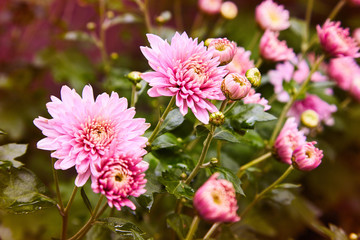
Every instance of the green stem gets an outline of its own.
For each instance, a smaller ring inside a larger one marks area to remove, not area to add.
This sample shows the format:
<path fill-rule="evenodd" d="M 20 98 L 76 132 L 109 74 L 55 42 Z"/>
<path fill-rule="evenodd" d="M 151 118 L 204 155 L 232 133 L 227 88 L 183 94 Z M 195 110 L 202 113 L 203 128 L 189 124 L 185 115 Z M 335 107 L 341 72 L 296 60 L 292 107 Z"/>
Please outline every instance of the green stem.
<path fill-rule="evenodd" d="M 328 19 L 331 20 L 335 18 L 335 17 L 345 4 L 346 2 L 346 0 L 340 0 L 337 4 L 333 9 L 331 13 L 329 14 Z"/>
<path fill-rule="evenodd" d="M 272 153 L 270 152 L 268 152 L 255 159 L 240 167 L 237 173 L 237 175 L 239 178 L 243 175 L 244 171 L 250 167 L 259 163 L 267 159 L 272 156 Z"/>
<path fill-rule="evenodd" d="M 253 36 L 252 40 L 251 40 L 249 45 L 247 49 L 248 50 L 252 52 L 252 51 L 256 45 L 258 41 L 260 38 L 261 34 L 261 30 L 259 30 L 258 27 L 254 35 Z"/>
<path fill-rule="evenodd" d="M 77 186 L 74 186 L 74 188 L 71 195 L 67 205 L 64 210 L 62 217 L 62 239 L 65 240 L 66 238 L 68 222 L 68 213 L 74 199 L 78 188 Z"/>
<path fill-rule="evenodd" d="M 105 16 L 106 6 L 105 1 L 107 0 L 99 0 L 99 11 L 100 21 L 100 28 L 99 32 L 100 36 L 100 41 L 99 46 L 105 71 L 107 72 L 110 70 L 109 68 L 107 52 L 106 47 L 106 29 L 103 23 L 105 22 Z"/>
<path fill-rule="evenodd" d="M 206 234 L 203 239 L 204 240 L 209 239 L 218 226 L 222 223 L 218 222 L 216 224 L 215 222 Z"/>
<path fill-rule="evenodd" d="M 144 2 L 141 1 L 143 0 L 133 0 L 135 1 L 142 12 L 144 16 L 144 19 L 145 23 L 148 33 L 152 33 L 152 29 L 150 17 L 148 10 L 148 0 L 144 0 Z"/>
<path fill-rule="evenodd" d="M 255 196 L 254 200 L 250 203 L 240 215 L 242 217 L 260 200 L 266 193 L 270 191 L 274 188 L 286 178 L 291 172 L 294 169 L 292 165 L 290 165 L 286 171 L 275 181 L 269 186 L 261 192 Z"/>
<path fill-rule="evenodd" d="M 310 81 L 313 74 L 318 68 L 320 64 L 324 59 L 326 55 L 321 55 L 312 67 L 310 72 L 307 78 L 303 83 L 297 93 L 293 95 L 284 107 L 281 113 L 278 121 L 273 132 L 271 137 L 269 141 L 269 146 L 272 147 L 277 136 L 282 126 L 288 112 L 292 105 L 295 101 L 305 90 L 307 86 Z"/>
<path fill-rule="evenodd" d="M 131 100 L 131 105 L 129 106 L 134 107 L 135 107 L 136 101 L 136 84 L 132 84 Z"/>
<path fill-rule="evenodd" d="M 64 208 L 64 207 L 61 196 L 59 185 L 58 175 L 56 169 L 54 168 L 55 160 L 56 159 L 52 158 L 52 169 L 54 181 L 56 189 L 56 194 L 58 199 L 58 203 L 61 216 L 62 214 L 63 216 Z"/>
<path fill-rule="evenodd" d="M 195 233 L 198 227 L 199 221 L 200 223 L 200 218 L 196 215 L 193 220 L 190 226 L 190 228 L 185 239 L 186 240 L 192 240 Z"/>
<path fill-rule="evenodd" d="M 222 112 L 223 112 L 226 107 L 227 103 L 228 103 L 228 99 L 225 99 L 222 103 L 220 108 L 219 111 Z"/>
<path fill-rule="evenodd" d="M 188 184 L 190 183 L 192 179 L 196 176 L 202 165 L 206 156 L 211 142 L 214 134 L 215 128 L 215 126 L 211 125 L 211 128 L 204 142 L 204 146 L 203 148 L 197 164 L 186 180 L 185 183 Z"/>
<path fill-rule="evenodd" d="M 168 105 L 160 118 L 154 130 L 148 140 L 148 143 L 151 144 L 153 142 L 160 130 L 160 128 L 162 124 L 166 118 L 166 117 L 170 111 L 175 102 L 176 96 L 173 96 L 170 101 Z"/>
<path fill-rule="evenodd" d="M 217 151 L 217 158 L 220 164 L 221 159 L 221 155 L 222 141 L 221 140 L 217 140 L 217 149 L 216 147 Z"/>
<path fill-rule="evenodd" d="M 260 68 L 261 64 L 262 66 L 263 61 L 264 60 L 260 57 L 259 57 L 255 65 L 256 68 Z"/>
<path fill-rule="evenodd" d="M 229 112 L 234 108 L 238 101 L 233 101 L 235 102 L 232 102 L 228 108 L 223 112 L 225 116 L 228 112 Z"/>

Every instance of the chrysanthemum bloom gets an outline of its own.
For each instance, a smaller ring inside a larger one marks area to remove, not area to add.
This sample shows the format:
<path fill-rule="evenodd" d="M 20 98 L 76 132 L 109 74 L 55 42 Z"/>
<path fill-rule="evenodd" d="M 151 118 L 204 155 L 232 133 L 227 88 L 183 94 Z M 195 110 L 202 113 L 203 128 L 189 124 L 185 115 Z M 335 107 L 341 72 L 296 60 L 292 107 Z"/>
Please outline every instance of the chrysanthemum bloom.
<path fill-rule="evenodd" d="M 176 96 L 176 104 L 184 116 L 187 112 L 189 107 L 200 121 L 207 124 L 209 119 L 208 111 L 213 112 L 218 112 L 217 108 L 207 99 L 224 100 L 225 98 L 222 93 L 220 87 L 222 81 L 227 72 L 224 67 L 219 67 L 220 62 L 217 58 L 213 58 L 214 48 L 207 49 L 202 42 L 198 44 L 196 39 L 194 40 L 188 37 L 186 33 L 180 34 L 176 33 L 172 39 L 170 44 L 155 35 L 149 34 L 147 36 L 152 48 L 145 47 L 141 47 L 141 51 L 148 60 L 151 67 L 155 72 L 149 72 L 142 74 L 143 79 L 148 82 L 152 88 L 148 91 L 149 96 L 153 97 L 164 96 Z"/>
<path fill-rule="evenodd" d="M 141 153 L 135 152 L 133 153 L 129 152 L 125 153 L 117 152 L 115 154 L 111 154 L 106 157 L 104 157 L 96 167 L 97 175 L 92 177 L 92 182 L 91 187 L 95 193 L 100 193 L 106 196 L 110 207 L 116 206 L 114 207 L 120 211 L 122 206 L 127 206 L 133 210 L 137 207 L 127 198 L 130 196 L 137 197 L 146 192 L 145 185 L 147 181 L 144 173 L 148 168 L 148 163 L 142 160 Z"/>
<path fill-rule="evenodd" d="M 321 46 L 328 53 L 333 56 L 338 57 L 343 57 L 347 56 L 355 58 L 360 57 L 359 48 L 356 41 L 350 36 L 349 28 L 344 29 L 340 27 L 340 22 L 334 22 L 327 20 L 321 28 L 318 24 L 317 31 Z"/>
<path fill-rule="evenodd" d="M 226 65 L 226 69 L 231 73 L 237 73 L 241 75 L 245 75 L 246 71 L 249 69 L 254 67 L 254 61 L 250 59 L 251 52 L 249 51 L 245 51 L 245 49 L 241 47 L 238 47 L 235 55 L 230 63 Z"/>
<path fill-rule="evenodd" d="M 306 143 L 306 138 L 304 135 L 304 133 L 298 130 L 297 125 L 295 118 L 291 117 L 292 118 L 288 118 L 278 136 L 275 142 L 274 147 L 276 155 L 279 159 L 280 160 L 285 163 L 290 165 L 292 163 L 291 158 L 293 154 L 293 152 L 297 147 L 301 146 Z"/>
<path fill-rule="evenodd" d="M 198 5 L 200 9 L 200 10 L 206 13 L 211 15 L 219 13 L 221 8 L 222 0 L 200 0 L 198 1 Z"/>
<path fill-rule="evenodd" d="M 329 62 L 328 72 L 329 76 L 336 81 L 337 85 L 344 90 L 349 91 L 354 84 L 355 80 L 359 75 L 360 73 L 360 68 L 359 66 L 353 58 L 349 57 L 343 57 L 341 58 L 337 58 L 331 59 L 330 64 Z"/>
<path fill-rule="evenodd" d="M 271 107 L 272 106 L 268 105 L 268 100 L 266 100 L 263 96 L 262 98 L 260 93 L 256 93 L 255 89 L 251 88 L 249 91 L 248 95 L 244 98 L 242 99 L 245 104 L 255 103 L 264 106 L 264 111 L 266 111 L 270 109 Z"/>
<path fill-rule="evenodd" d="M 289 18 L 289 12 L 281 5 L 279 5 L 275 3 L 271 0 L 265 0 L 260 4 L 256 7 L 255 14 L 256 21 L 262 29 L 266 30 L 268 29 L 274 31 L 279 31 L 287 29 L 290 25 Z"/>
<path fill-rule="evenodd" d="M 215 38 L 217 39 L 212 39 L 208 46 L 208 48 L 213 48 L 215 49 L 213 57 L 219 57 L 220 65 L 225 65 L 232 61 L 233 58 L 236 53 L 237 49 L 236 43 L 232 41 L 230 41 L 226 38 Z"/>
<path fill-rule="evenodd" d="M 234 101 L 242 99 L 247 96 L 251 88 L 251 84 L 245 76 L 237 74 L 238 73 L 229 73 L 222 82 L 221 87 L 221 89 L 226 98 L 231 100 Z"/>
<path fill-rule="evenodd" d="M 353 37 L 357 43 L 358 46 L 360 46 L 360 28 L 356 28 L 353 32 Z"/>
<path fill-rule="evenodd" d="M 222 16 L 226 19 L 230 20 L 234 19 L 237 15 L 238 13 L 238 9 L 236 4 L 230 1 L 227 1 L 223 3 L 222 2 L 220 12 Z"/>
<path fill-rule="evenodd" d="M 83 186 L 91 174 L 96 174 L 95 166 L 109 150 L 111 145 L 116 145 L 121 144 L 123 148 L 130 148 L 140 152 L 144 153 L 143 148 L 148 139 L 141 136 L 149 126 L 142 118 L 134 119 L 135 112 L 134 108 L 127 109 L 127 102 L 126 98 L 119 98 L 118 94 L 114 92 L 110 95 L 104 93 L 99 95 L 94 102 L 93 89 L 88 85 L 83 88 L 82 99 L 75 91 L 64 85 L 61 90 L 61 100 L 53 96 L 51 98 L 51 102 L 47 103 L 47 107 L 50 115 L 54 118 L 50 119 L 39 117 L 34 120 L 34 124 L 41 130 L 46 137 L 38 142 L 37 147 L 40 149 L 54 151 L 51 156 L 58 159 L 54 165 L 55 169 L 60 169 L 65 170 L 75 166 L 78 175 L 75 181 L 76 186 Z"/>
<path fill-rule="evenodd" d="M 297 147 L 293 152 L 292 160 L 293 166 L 297 169 L 304 171 L 310 171 L 314 169 L 320 165 L 323 156 L 323 152 L 314 146 L 314 145 L 318 142 L 314 141 L 312 142 L 308 142 L 304 144 Z"/>
<path fill-rule="evenodd" d="M 333 113 L 337 111 L 337 109 L 336 105 L 330 104 L 324 101 L 316 95 L 308 94 L 304 99 L 296 101 L 290 109 L 287 116 L 291 116 L 295 117 L 296 121 L 299 123 L 303 112 L 310 109 L 314 111 L 318 114 L 320 122 L 322 122 L 325 124 L 330 126 L 334 124 L 334 120 L 332 116 Z"/>
<path fill-rule="evenodd" d="M 278 38 L 279 33 L 277 32 L 273 32 L 267 29 L 261 38 L 259 47 L 260 49 L 260 53 L 263 58 L 268 60 L 277 62 L 278 61 L 284 61 L 292 59 L 295 55 L 293 51 L 293 49 L 287 47 L 287 45 L 285 41 L 280 41 Z"/>
<path fill-rule="evenodd" d="M 217 179 L 220 173 L 215 173 L 196 191 L 193 202 L 194 207 L 202 218 L 210 222 L 236 222 L 240 220 L 240 218 L 236 212 L 238 208 L 237 203 L 236 197 L 235 190 L 231 182 L 224 179 Z"/>

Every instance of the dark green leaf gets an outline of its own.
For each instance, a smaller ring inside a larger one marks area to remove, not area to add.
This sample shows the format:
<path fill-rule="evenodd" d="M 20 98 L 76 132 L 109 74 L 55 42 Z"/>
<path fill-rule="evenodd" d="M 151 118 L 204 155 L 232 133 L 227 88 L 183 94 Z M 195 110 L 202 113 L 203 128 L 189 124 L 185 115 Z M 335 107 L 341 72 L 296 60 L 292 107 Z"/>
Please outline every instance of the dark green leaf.
<path fill-rule="evenodd" d="M 93 209 L 91 203 L 89 200 L 83 187 L 81 189 L 81 196 L 83 200 L 83 201 L 90 212 L 91 214 Z"/>
<path fill-rule="evenodd" d="M 180 174 L 183 172 L 179 169 L 170 169 L 167 171 L 163 172 L 163 173 L 162 177 L 158 180 L 164 185 L 165 185 L 166 190 L 171 194 L 172 194 L 178 199 L 182 197 L 189 199 L 192 199 L 194 194 L 194 190 L 188 185 L 183 182 L 180 178 Z"/>
<path fill-rule="evenodd" d="M 94 40 L 92 38 L 88 33 L 81 31 L 69 31 L 64 34 L 63 37 L 65 40 L 74 41 L 86 41 L 90 42 Z"/>
<path fill-rule="evenodd" d="M 264 111 L 264 107 L 262 105 L 256 104 L 244 104 L 242 105 L 238 104 L 238 105 L 234 107 L 231 115 L 230 116 L 230 122 L 232 127 L 236 130 L 240 130 L 244 128 L 253 128 L 255 123 L 258 122 L 268 121 L 276 119 L 274 116 Z"/>
<path fill-rule="evenodd" d="M 183 115 L 180 112 L 178 108 L 174 109 L 175 110 L 170 111 L 168 115 L 161 126 L 160 129 L 159 135 L 172 130 L 179 126 L 183 123 L 184 119 Z"/>
<path fill-rule="evenodd" d="M 180 239 L 184 239 L 188 231 L 190 224 L 191 226 L 192 219 L 188 216 L 186 215 L 173 213 L 167 217 L 167 223 L 177 234 Z"/>
<path fill-rule="evenodd" d="M 236 192 L 241 194 L 245 196 L 245 195 L 241 187 L 241 182 L 239 178 L 230 170 L 226 168 L 222 167 L 216 167 L 212 168 L 209 168 L 212 174 L 216 172 L 219 172 L 220 174 L 219 178 L 222 179 L 224 179 L 230 181 L 233 185 L 235 189 Z"/>
<path fill-rule="evenodd" d="M 214 134 L 214 139 L 222 140 L 235 143 L 242 143 L 259 148 L 265 147 L 264 146 L 264 141 L 261 137 L 255 130 L 249 129 L 245 131 L 240 134 L 229 127 L 228 127 L 224 125 L 222 126 L 217 128 Z"/>
<path fill-rule="evenodd" d="M 209 134 L 209 129 L 203 125 L 198 125 L 195 127 L 196 131 L 196 136 L 199 137 L 203 136 L 207 136 L 208 132 Z"/>
<path fill-rule="evenodd" d="M 25 168 L 16 168 L 10 167 L 10 169 L 0 169 L 0 208 L 6 210 L 7 212 L 19 214 L 24 214 L 38 210 L 47 207 L 53 206 L 56 202 L 50 198 L 44 195 L 45 191 L 45 186 L 38 179 L 33 172 Z"/>
<path fill-rule="evenodd" d="M 241 141 L 238 139 L 242 137 L 237 133 L 236 132 L 231 130 L 232 129 L 218 128 L 215 131 L 214 135 L 214 139 L 227 141 L 229 142 L 238 143 Z"/>
<path fill-rule="evenodd" d="M 290 30 L 294 32 L 294 33 L 302 38 L 304 38 L 304 36 L 306 33 L 306 24 L 304 20 L 299 19 L 295 18 L 291 18 L 290 21 Z"/>
<path fill-rule="evenodd" d="M 125 237 L 122 239 L 129 239 L 129 237 L 132 239 L 137 240 L 141 240 L 145 239 L 141 236 L 145 234 L 144 233 L 141 229 L 134 224 L 126 220 L 119 218 L 111 217 L 107 217 L 109 218 L 100 219 L 97 223 L 108 227 L 109 229 L 123 237 Z"/>
<path fill-rule="evenodd" d="M 0 164 L 6 163 L 10 163 L 13 167 L 18 168 L 22 166 L 23 164 L 20 162 L 15 160 L 15 158 L 22 156 L 24 154 L 25 154 L 27 148 L 27 144 L 18 144 L 13 143 L 1 146 L 0 147 Z"/>
<path fill-rule="evenodd" d="M 178 140 L 176 136 L 170 133 L 166 133 L 160 136 L 155 139 L 151 146 L 152 151 L 159 150 L 157 149 L 169 148 L 179 146 L 180 142 Z"/>

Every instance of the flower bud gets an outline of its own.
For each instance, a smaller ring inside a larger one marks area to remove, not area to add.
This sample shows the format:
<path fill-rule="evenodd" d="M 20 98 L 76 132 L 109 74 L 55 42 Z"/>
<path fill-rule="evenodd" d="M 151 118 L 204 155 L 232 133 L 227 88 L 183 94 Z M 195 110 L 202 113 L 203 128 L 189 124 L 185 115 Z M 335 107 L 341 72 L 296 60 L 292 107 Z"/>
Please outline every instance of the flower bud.
<path fill-rule="evenodd" d="M 314 169 L 319 166 L 320 163 L 323 156 L 323 152 L 314 146 L 317 142 L 313 141 L 314 142 L 307 142 L 304 144 L 300 145 L 293 151 L 292 158 L 292 165 L 297 169 L 303 171 L 310 171 Z"/>
<path fill-rule="evenodd" d="M 221 89 L 226 98 L 234 101 L 239 100 L 247 96 L 251 88 L 251 84 L 248 79 L 244 76 L 240 75 L 236 73 L 229 73 L 222 82 L 221 87 Z"/>
<path fill-rule="evenodd" d="M 214 125 L 215 126 L 219 126 L 223 124 L 225 120 L 225 117 L 223 113 L 221 112 L 213 112 L 215 113 L 211 113 L 209 119 L 210 124 Z"/>
<path fill-rule="evenodd" d="M 261 83 L 261 74 L 259 70 L 257 69 L 259 68 L 251 68 L 247 70 L 245 75 L 246 77 L 252 85 L 254 87 L 258 87 Z"/>
<path fill-rule="evenodd" d="M 198 5 L 202 12 L 207 13 L 207 14 L 212 15 L 219 13 L 220 11 L 222 0 L 198 0 Z"/>
<path fill-rule="evenodd" d="M 140 83 L 136 83 L 136 91 L 140 91 L 142 87 L 142 84 Z"/>
<path fill-rule="evenodd" d="M 96 24 L 93 22 L 89 22 L 86 24 L 86 28 L 89 30 L 94 30 L 96 28 Z"/>
<path fill-rule="evenodd" d="M 219 57 L 220 65 L 225 65 L 231 62 L 236 53 L 237 49 L 236 43 L 225 38 L 216 38 L 218 39 L 214 39 L 209 43 L 208 48 L 214 48 L 215 50 L 213 55 L 214 59 L 215 57 Z"/>
<path fill-rule="evenodd" d="M 212 40 L 213 42 L 214 38 L 209 38 L 205 40 L 204 44 L 207 48 L 208 47 Z"/>
<path fill-rule="evenodd" d="M 231 2 L 232 1 L 228 1 L 223 3 L 222 3 L 220 11 L 221 15 L 226 19 L 230 20 L 234 19 L 237 15 L 238 13 L 238 9 L 235 3 Z"/>
<path fill-rule="evenodd" d="M 115 17 L 115 13 L 112 11 L 107 11 L 106 15 L 108 19 L 113 19 Z"/>
<path fill-rule="evenodd" d="M 219 160 L 218 159 L 214 157 L 215 158 L 211 158 L 210 160 L 210 164 L 213 166 L 217 166 L 219 162 Z"/>
<path fill-rule="evenodd" d="M 131 72 L 127 75 L 127 76 L 129 80 L 135 83 L 137 83 L 141 81 L 142 80 L 141 75 L 142 73 L 137 71 L 133 71 Z"/>
<path fill-rule="evenodd" d="M 301 123 L 305 126 L 310 128 L 314 128 L 314 127 L 318 126 L 319 122 L 319 117 L 318 113 L 311 109 L 309 109 L 305 111 L 301 114 Z"/>
<path fill-rule="evenodd" d="M 119 56 L 118 53 L 114 52 L 110 54 L 111 59 L 115 60 L 118 59 Z"/>

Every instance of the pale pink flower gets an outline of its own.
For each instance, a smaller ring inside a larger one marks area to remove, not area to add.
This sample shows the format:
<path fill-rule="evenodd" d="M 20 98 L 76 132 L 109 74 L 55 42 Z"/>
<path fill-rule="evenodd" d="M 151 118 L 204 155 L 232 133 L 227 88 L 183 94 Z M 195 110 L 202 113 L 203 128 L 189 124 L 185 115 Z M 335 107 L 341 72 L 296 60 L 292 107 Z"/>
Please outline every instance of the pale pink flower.
<path fill-rule="evenodd" d="M 266 111 L 270 109 L 271 107 L 272 106 L 268 105 L 268 100 L 266 100 L 263 96 L 262 98 L 260 93 L 256 93 L 255 89 L 251 88 L 249 91 L 248 95 L 244 98 L 242 99 L 245 104 L 256 103 L 254 104 L 259 104 L 263 106 L 264 106 L 264 111 Z"/>
<path fill-rule="evenodd" d="M 298 146 L 302 146 L 306 142 L 306 138 L 303 132 L 298 130 L 297 125 L 297 124 L 294 117 L 290 117 L 292 118 L 288 118 L 278 136 L 276 139 L 274 146 L 275 152 L 276 152 L 276 156 L 283 162 L 290 165 L 292 164 L 291 158 L 293 154 L 293 152 Z"/>
<path fill-rule="evenodd" d="M 355 58 L 360 57 L 359 49 L 355 40 L 351 36 L 348 28 L 344 29 L 340 27 L 341 22 L 333 22 L 328 19 L 321 28 L 318 24 L 317 31 L 319 39 L 323 49 L 331 55 L 337 57 L 343 57 L 347 56 Z"/>
<path fill-rule="evenodd" d="M 251 52 L 249 51 L 245 51 L 245 49 L 241 47 L 238 47 L 235 55 L 230 63 L 226 65 L 226 69 L 231 73 L 237 73 L 241 75 L 245 75 L 246 71 L 249 69 L 254 67 L 254 61 L 250 59 Z"/>
<path fill-rule="evenodd" d="M 237 49 L 236 43 L 232 41 L 230 41 L 226 38 L 217 38 L 211 40 L 208 46 L 208 48 L 213 48 L 215 49 L 213 57 L 219 57 L 220 65 L 225 65 L 232 61 L 233 58 L 236 53 Z"/>
<path fill-rule="evenodd" d="M 278 38 L 279 33 L 277 32 L 273 32 L 267 29 L 261 38 L 259 47 L 260 49 L 260 53 L 263 58 L 268 60 L 277 62 L 278 61 L 284 61 L 289 60 L 295 57 L 295 55 L 293 51 L 293 49 L 287 47 L 287 45 L 285 41 L 280 41 Z"/>
<path fill-rule="evenodd" d="M 149 126 L 144 119 L 140 118 L 134 119 L 135 112 L 134 108 L 127 109 L 127 102 L 126 98 L 119 98 L 118 94 L 114 92 L 109 96 L 107 93 L 100 94 L 94 101 L 92 86 L 88 85 L 83 88 L 82 99 L 75 91 L 64 85 L 61 90 L 61 100 L 51 95 L 51 102 L 47 103 L 47 108 L 50 114 L 54 118 L 50 119 L 39 117 L 34 120 L 34 124 L 41 130 L 46 137 L 38 142 L 37 147 L 44 150 L 54 151 L 51 156 L 58 159 L 55 163 L 54 168 L 65 170 L 75 166 L 78 175 L 75 181 L 76 186 L 83 186 L 91 174 L 96 174 L 95 166 L 107 153 L 112 145 L 120 145 L 124 148 L 131 148 L 144 154 L 146 152 L 143 148 L 148 139 L 141 136 Z"/>
<path fill-rule="evenodd" d="M 96 165 L 96 169 L 97 173 L 96 176 L 92 176 L 92 182 L 91 187 L 95 193 L 100 193 L 106 196 L 109 206 L 111 207 L 115 206 L 116 210 L 121 210 L 121 207 L 126 206 L 135 211 L 136 207 L 128 198 L 130 196 L 137 197 L 146 192 L 145 185 L 147 181 L 144 173 L 148 168 L 148 163 L 142 160 L 140 152 L 120 152 L 127 149 L 119 149 L 114 153 L 109 155 L 101 159 L 100 163 Z"/>
<path fill-rule="evenodd" d="M 229 99 L 234 101 L 242 99 L 247 96 L 250 90 L 252 85 L 251 84 L 245 76 L 237 74 L 238 73 L 229 73 L 222 82 L 221 87 L 221 89 L 224 95 Z"/>
<path fill-rule="evenodd" d="M 353 32 L 353 37 L 356 41 L 358 46 L 360 46 L 360 28 L 356 28 Z"/>
<path fill-rule="evenodd" d="M 268 29 L 274 31 L 279 31 L 284 30 L 290 27 L 289 17 L 289 13 L 285 8 L 284 10 L 284 6 L 276 4 L 271 0 L 266 0 L 259 4 L 256 8 L 255 13 L 255 17 L 256 21 L 262 29 L 266 30 Z"/>
<path fill-rule="evenodd" d="M 202 11 L 206 13 L 211 15 L 219 13 L 221 9 L 222 0 L 198 0 L 198 5 L 201 10 Z"/>
<path fill-rule="evenodd" d="M 292 116 L 296 118 L 297 123 L 299 123 L 301 118 L 301 114 L 305 111 L 310 109 L 314 111 L 318 114 L 319 118 L 319 122 L 320 121 L 330 126 L 334 124 L 334 120 L 332 116 L 333 113 L 337 111 L 337 109 L 336 105 L 330 104 L 324 101 L 316 95 L 308 94 L 305 98 L 301 100 L 297 100 L 290 109 L 288 113 L 288 116 Z"/>
<path fill-rule="evenodd" d="M 314 145 L 318 142 L 314 141 L 312 142 L 308 142 L 305 144 L 298 146 L 293 152 L 292 160 L 293 166 L 297 169 L 304 171 L 310 171 L 314 169 L 320 165 L 323 156 L 323 152 L 314 146 Z"/>
<path fill-rule="evenodd" d="M 195 208 L 198 212 L 201 217 L 206 220 L 212 222 L 236 222 L 240 220 L 240 218 L 236 212 L 238 208 L 237 203 L 236 197 L 235 190 L 231 182 L 224 179 L 217 179 L 220 173 L 214 173 L 196 192 L 194 197 L 193 204 Z"/>
<path fill-rule="evenodd" d="M 196 39 L 189 38 L 186 33 L 180 34 L 176 33 L 172 39 L 170 44 L 157 36 L 152 34 L 148 34 L 148 39 L 152 48 L 145 47 L 141 47 L 141 51 L 148 60 L 151 67 L 155 72 L 147 72 L 142 75 L 143 79 L 149 83 L 152 88 L 148 91 L 149 96 L 153 97 L 164 96 L 176 96 L 176 104 L 184 116 L 187 112 L 189 107 L 197 118 L 202 122 L 207 124 L 209 120 L 209 116 L 208 111 L 213 112 L 218 112 L 217 107 L 206 99 L 224 100 L 225 98 L 222 93 L 220 87 L 222 81 L 227 72 L 224 66 L 220 67 L 218 58 L 213 58 L 214 51 L 213 47 L 207 50 L 202 41 L 199 45 Z"/>
<path fill-rule="evenodd" d="M 230 20 L 234 19 L 237 15 L 238 13 L 238 9 L 236 4 L 230 1 L 226 1 L 221 4 L 221 7 L 220 12 L 223 18 Z"/>

